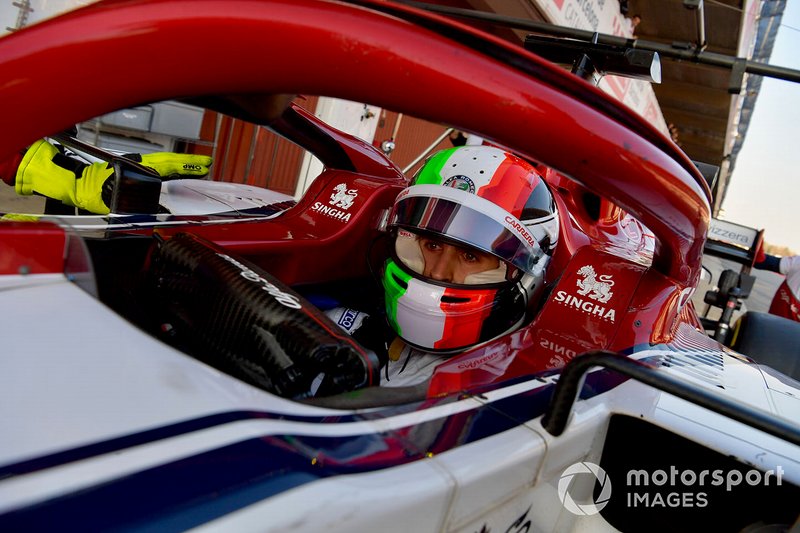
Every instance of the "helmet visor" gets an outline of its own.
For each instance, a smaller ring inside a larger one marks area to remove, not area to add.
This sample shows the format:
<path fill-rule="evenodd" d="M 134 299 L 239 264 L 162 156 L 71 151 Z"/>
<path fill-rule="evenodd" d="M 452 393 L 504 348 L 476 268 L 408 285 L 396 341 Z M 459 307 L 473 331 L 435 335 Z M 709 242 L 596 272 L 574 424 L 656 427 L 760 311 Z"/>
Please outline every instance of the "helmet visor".
<path fill-rule="evenodd" d="M 396 202 L 389 224 L 396 227 L 416 232 L 420 231 L 442 236 L 450 240 L 493 255 L 525 272 L 532 272 L 543 253 L 529 229 L 513 217 L 508 216 L 505 225 L 500 223 L 496 219 L 468 206 L 449 199 L 426 196 L 406 196 Z"/>
<path fill-rule="evenodd" d="M 492 285 L 509 281 L 506 277 L 508 268 L 505 262 L 499 260 L 493 255 L 480 251 L 475 250 L 471 247 L 463 247 L 459 255 L 471 255 L 471 262 L 477 263 L 474 267 L 467 270 L 464 274 L 463 279 L 458 276 L 447 283 L 451 285 Z M 428 244 L 429 237 L 425 235 L 418 235 L 403 229 L 399 227 L 395 239 L 395 257 L 406 267 L 413 272 L 426 278 L 426 254 L 423 250 Z M 437 242 L 440 238 L 434 237 L 434 246 L 450 243 L 449 238 L 445 243 Z M 486 255 L 486 260 L 475 256 Z"/>

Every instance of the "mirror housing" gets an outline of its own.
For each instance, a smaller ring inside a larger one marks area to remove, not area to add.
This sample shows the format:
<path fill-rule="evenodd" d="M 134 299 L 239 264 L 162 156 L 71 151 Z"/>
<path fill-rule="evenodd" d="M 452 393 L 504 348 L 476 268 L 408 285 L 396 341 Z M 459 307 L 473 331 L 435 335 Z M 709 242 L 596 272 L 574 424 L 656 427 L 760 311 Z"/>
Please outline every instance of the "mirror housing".
<path fill-rule="evenodd" d="M 710 189 L 713 193 L 718 177 L 719 177 L 720 167 L 719 166 L 701 162 L 692 160 L 694 164 L 703 176 L 706 181 Z"/>
<path fill-rule="evenodd" d="M 116 214 L 156 214 L 159 210 L 159 203 L 162 179 L 154 170 L 124 158 L 116 158 L 110 162 L 114 169 L 114 178 L 115 182 L 111 200 L 110 211 Z"/>

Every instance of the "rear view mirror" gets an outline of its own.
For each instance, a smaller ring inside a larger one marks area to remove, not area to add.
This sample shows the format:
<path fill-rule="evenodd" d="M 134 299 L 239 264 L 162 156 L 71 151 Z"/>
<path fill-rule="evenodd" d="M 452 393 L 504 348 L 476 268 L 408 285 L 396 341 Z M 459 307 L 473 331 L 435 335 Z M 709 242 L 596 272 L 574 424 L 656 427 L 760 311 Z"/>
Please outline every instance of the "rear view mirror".
<path fill-rule="evenodd" d="M 149 168 L 124 158 L 117 158 L 112 161 L 115 174 L 114 178 L 115 183 L 110 206 L 111 213 L 120 214 L 153 214 L 158 212 L 162 180 L 156 172 Z"/>
<path fill-rule="evenodd" d="M 720 167 L 715 165 L 710 164 L 697 161 L 693 161 L 694 164 L 698 169 L 705 179 L 708 185 L 710 190 L 713 191 L 717 181 L 719 175 Z"/>

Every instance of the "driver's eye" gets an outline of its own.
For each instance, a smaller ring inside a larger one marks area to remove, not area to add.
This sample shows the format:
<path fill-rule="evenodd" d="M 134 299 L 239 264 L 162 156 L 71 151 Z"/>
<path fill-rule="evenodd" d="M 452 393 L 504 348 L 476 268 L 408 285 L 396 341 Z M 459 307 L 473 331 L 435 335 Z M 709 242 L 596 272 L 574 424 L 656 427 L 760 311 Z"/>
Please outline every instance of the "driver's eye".
<path fill-rule="evenodd" d="M 475 255 L 469 252 L 464 252 L 463 251 L 462 256 L 465 262 L 472 263 L 473 263 L 478 261 L 478 257 Z"/>
<path fill-rule="evenodd" d="M 425 239 L 422 242 L 422 246 L 427 250 L 433 252 L 442 250 L 442 244 L 436 241 Z"/>

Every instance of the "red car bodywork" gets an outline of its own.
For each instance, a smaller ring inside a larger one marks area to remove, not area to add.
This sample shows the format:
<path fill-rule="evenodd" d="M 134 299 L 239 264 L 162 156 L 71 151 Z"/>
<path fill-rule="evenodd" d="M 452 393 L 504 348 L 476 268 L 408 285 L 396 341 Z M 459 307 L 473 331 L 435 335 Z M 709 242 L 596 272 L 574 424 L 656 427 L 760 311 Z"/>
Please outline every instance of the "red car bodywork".
<path fill-rule="evenodd" d="M 655 128 L 594 87 L 530 53 L 459 23 L 411 8 L 377 1 L 357 2 L 364 7 L 312 0 L 103 1 L 0 40 L 0 110 L 5 126 L 0 134 L 0 157 L 6 157 L 40 137 L 111 110 L 157 100 L 215 94 L 299 93 L 327 95 L 362 101 L 474 132 L 548 167 L 546 178 L 555 192 L 562 221 L 560 246 L 548 270 L 549 298 L 533 322 L 518 332 L 445 362 L 434 377 L 430 396 L 561 366 L 571 357 L 588 349 L 629 350 L 637 346 L 672 342 L 679 328 L 702 329 L 688 299 L 699 278 L 702 251 L 709 220 L 708 187 L 682 150 Z M 345 149 L 361 162 L 354 171 L 325 170 L 298 204 L 274 220 L 193 228 L 192 232 L 258 264 L 289 285 L 321 282 L 368 273 L 351 258 L 367 256 L 369 242 L 377 235 L 380 218 L 407 182 L 392 164 L 353 143 Z M 341 183 L 360 192 L 347 221 L 315 209 Z M 579 299 L 586 265 L 613 282 L 614 299 L 605 304 Z M 0 243 L 19 240 L 25 227 L 0 226 Z M 587 209 L 585 198 L 596 193 L 604 198 L 597 210 Z M 91 73 L 74 65 L 108 65 Z M 631 216 L 655 234 L 654 248 L 647 243 L 650 235 Z M 166 238 L 184 228 L 158 230 Z M 481 42 L 480 50 L 462 43 Z M 26 253 L 49 255 L 43 250 Z"/>

